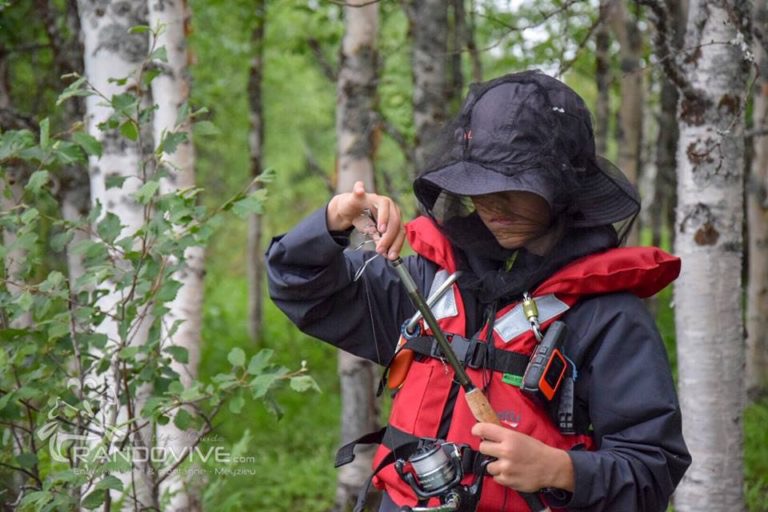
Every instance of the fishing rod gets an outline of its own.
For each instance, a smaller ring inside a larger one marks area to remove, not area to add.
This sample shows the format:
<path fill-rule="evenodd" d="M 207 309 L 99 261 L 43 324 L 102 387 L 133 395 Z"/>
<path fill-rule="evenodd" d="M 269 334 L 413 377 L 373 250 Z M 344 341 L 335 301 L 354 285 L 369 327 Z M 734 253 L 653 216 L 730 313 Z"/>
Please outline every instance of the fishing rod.
<path fill-rule="evenodd" d="M 397 274 L 405 288 L 410 300 L 430 329 L 448 363 L 454 371 L 456 379 L 464 390 L 466 402 L 477 422 L 486 422 L 501 426 L 501 422 L 484 393 L 472 382 L 447 339 L 430 308 L 400 256 L 395 259 L 388 261 Z M 370 236 L 375 243 L 381 235 L 376 227 L 376 221 L 370 210 L 365 210 L 361 217 L 364 217 L 357 228 L 364 234 Z M 550 508 L 543 504 L 539 497 L 533 493 L 518 492 L 533 512 L 550 512 Z"/>

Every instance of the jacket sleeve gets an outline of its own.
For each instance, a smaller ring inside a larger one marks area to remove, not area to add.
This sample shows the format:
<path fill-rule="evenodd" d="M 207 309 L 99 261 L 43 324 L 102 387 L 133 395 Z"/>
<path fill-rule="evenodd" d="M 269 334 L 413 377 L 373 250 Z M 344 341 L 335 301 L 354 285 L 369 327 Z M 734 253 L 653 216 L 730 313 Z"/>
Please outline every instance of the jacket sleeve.
<path fill-rule="evenodd" d="M 266 259 L 269 293 L 274 302 L 302 331 L 358 356 L 386 365 L 394 352 L 401 323 L 415 312 L 393 269 L 382 256 L 371 260 L 358 281 L 353 280 L 354 273 L 375 253 L 368 251 L 349 250 L 349 233 L 328 232 L 325 209 L 320 209 L 309 216 L 288 233 L 274 238 L 266 252 Z M 432 281 L 435 271 L 432 264 L 418 257 L 406 257 L 405 264 L 422 290 Z"/>
<path fill-rule="evenodd" d="M 665 511 L 671 495 L 691 461 L 682 433 L 681 414 L 665 349 L 654 322 L 641 300 L 631 294 L 621 293 L 592 298 L 582 302 L 567 315 L 566 322 L 570 331 L 564 348 L 573 358 L 579 370 L 576 386 L 576 401 L 585 404 L 597 447 L 596 451 L 570 451 L 575 473 L 575 490 L 573 495 L 553 502 L 553 506 L 565 506 L 570 510 L 640 512 Z"/>

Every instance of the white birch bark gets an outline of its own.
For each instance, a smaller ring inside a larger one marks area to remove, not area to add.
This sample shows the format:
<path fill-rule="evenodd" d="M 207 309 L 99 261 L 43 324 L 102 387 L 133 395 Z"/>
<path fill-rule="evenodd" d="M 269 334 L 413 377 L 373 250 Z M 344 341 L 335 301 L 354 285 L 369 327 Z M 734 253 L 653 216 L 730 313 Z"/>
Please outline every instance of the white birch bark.
<path fill-rule="evenodd" d="M 373 114 L 376 92 L 376 38 L 378 30 L 378 3 L 354 8 L 365 0 L 349 0 L 344 8 L 345 24 L 345 34 L 342 42 L 341 63 L 338 77 L 336 122 L 338 166 L 337 192 L 350 192 L 355 181 L 362 180 L 369 191 L 374 190 L 373 139 L 375 122 Z M 338 369 L 342 399 L 341 442 L 345 444 L 377 428 L 378 406 L 375 398 L 376 380 L 376 370 L 373 363 L 339 350 Z M 359 447 L 354 462 L 341 467 L 338 473 L 335 510 L 343 511 L 353 503 L 364 483 L 371 473 L 373 450 L 367 447 Z"/>
<path fill-rule="evenodd" d="M 683 47 L 687 49 L 686 74 L 699 99 L 684 98 L 679 104 L 678 189 L 675 251 L 682 259 L 682 272 L 674 291 L 680 398 L 683 415 L 683 431 L 694 461 L 676 492 L 675 509 L 680 512 L 711 510 L 745 511 L 743 488 L 744 328 L 742 318 L 742 257 L 744 137 L 743 126 L 746 75 L 749 67 L 740 30 L 747 26 L 746 8 L 740 0 L 691 0 L 689 7 L 686 38 Z"/>
<path fill-rule="evenodd" d="M 149 23 L 152 30 L 159 30 L 155 46 L 166 50 L 167 63 L 158 62 L 162 72 L 152 81 L 152 96 L 157 109 L 153 117 L 154 139 L 158 145 L 165 133 L 186 131 L 188 139 L 177 146 L 173 153 L 163 155 L 162 159 L 170 175 L 160 181 L 160 191 L 164 194 L 195 187 L 194 150 L 191 138 L 191 127 L 189 119 L 177 126 L 177 120 L 180 107 L 187 102 L 189 97 L 188 54 L 186 38 L 189 20 L 189 12 L 186 0 L 152 0 L 149 4 Z M 169 310 L 162 322 L 161 338 L 163 347 L 173 345 L 185 348 L 188 354 L 188 360 L 186 364 L 173 360 L 170 367 L 179 375 L 182 385 L 186 388 L 196 379 L 200 355 L 200 336 L 202 317 L 204 251 L 202 247 L 193 247 L 186 250 L 184 268 L 173 276 L 181 285 L 175 298 L 167 306 Z M 199 495 L 200 480 L 185 476 L 192 473 L 175 472 L 160 484 L 160 496 L 167 494 L 171 497 L 164 510 L 173 511 L 188 511 L 201 510 Z M 171 421 L 157 427 L 158 444 L 177 456 L 192 450 L 196 440 L 194 430 L 183 432 Z M 177 321 L 182 322 L 175 333 L 168 332 Z"/>
<path fill-rule="evenodd" d="M 141 0 L 127 0 L 119 2 L 106 2 L 95 0 L 78 0 L 84 46 L 84 67 L 86 76 L 93 87 L 108 98 L 135 88 L 138 66 L 146 56 L 148 48 L 146 33 L 129 33 L 129 27 L 146 24 L 146 3 Z M 99 96 L 89 96 L 86 101 L 86 121 L 88 132 L 103 143 L 102 157 L 90 157 L 89 163 L 92 203 L 101 203 L 104 214 L 111 212 L 117 215 L 123 225 L 121 236 L 134 233 L 144 221 L 143 208 L 131 196 L 143 182 L 141 141 L 132 142 L 112 131 L 102 132 L 98 125 L 107 120 L 113 111 Z M 106 429 L 116 427 L 128 420 L 128 412 L 118 399 L 120 383 L 118 361 L 115 354 L 111 370 L 103 377 L 94 377 L 91 384 L 104 386 L 105 393 L 90 397 L 101 401 L 101 428 Z M 123 481 L 125 491 L 125 506 L 134 509 L 157 506 L 157 498 L 153 488 L 151 470 L 146 464 L 134 464 L 131 474 L 116 475 Z M 95 329 L 108 337 L 107 350 L 113 351 L 124 341 L 133 345 L 145 343 L 149 322 L 145 319 L 139 323 L 130 340 L 120 340 L 116 322 L 109 317 Z M 124 297 L 108 282 L 100 286 L 112 291 L 103 296 L 98 305 L 103 311 L 111 311 Z M 151 431 L 144 429 L 130 439 L 134 446 L 151 447 Z M 127 178 L 121 187 L 107 189 L 106 180 L 110 175 Z M 128 82 L 123 85 L 109 78 L 129 78 Z"/>
<path fill-rule="evenodd" d="M 768 391 L 768 192 L 768 135 L 757 135 L 753 140 L 754 153 L 747 185 L 747 215 L 749 247 L 746 327 L 747 331 L 746 384 L 748 396 L 754 398 Z M 753 44 L 756 58 L 759 65 L 760 75 L 755 91 L 753 111 L 753 125 L 757 131 L 768 129 L 768 56 L 758 41 Z M 755 5 L 755 22 L 758 29 L 765 33 L 768 28 L 768 7 L 765 0 L 756 0 Z"/>

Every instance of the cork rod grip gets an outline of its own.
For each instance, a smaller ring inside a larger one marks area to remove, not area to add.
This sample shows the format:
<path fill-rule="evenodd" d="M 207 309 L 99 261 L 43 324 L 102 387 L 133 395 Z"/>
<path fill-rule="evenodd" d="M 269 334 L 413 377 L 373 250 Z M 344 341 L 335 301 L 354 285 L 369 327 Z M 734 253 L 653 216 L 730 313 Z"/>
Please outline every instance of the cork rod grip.
<path fill-rule="evenodd" d="M 501 425 L 500 421 L 494 410 L 492 408 L 487 398 L 480 389 L 476 387 L 466 393 L 465 397 L 468 405 L 473 415 L 478 422 L 483 422 L 492 423 L 497 425 Z"/>

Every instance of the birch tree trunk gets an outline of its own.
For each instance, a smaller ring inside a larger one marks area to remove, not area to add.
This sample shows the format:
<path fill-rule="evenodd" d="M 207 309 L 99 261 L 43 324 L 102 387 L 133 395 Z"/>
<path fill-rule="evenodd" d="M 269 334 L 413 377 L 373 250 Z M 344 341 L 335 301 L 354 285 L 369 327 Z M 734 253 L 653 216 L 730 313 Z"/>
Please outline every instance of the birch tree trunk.
<path fill-rule="evenodd" d="M 362 180 L 367 190 L 374 190 L 374 139 L 377 68 L 376 38 L 378 30 L 378 3 L 358 7 L 354 5 L 366 4 L 366 0 L 349 0 L 344 8 L 345 34 L 343 38 L 337 87 L 337 103 L 336 120 L 338 171 L 337 192 L 350 192 L 355 181 Z M 373 363 L 339 350 L 338 366 L 342 403 L 342 445 L 350 442 L 362 435 L 377 429 L 378 421 L 378 406 L 375 396 L 377 371 Z M 372 459 L 374 451 L 371 447 L 359 447 L 355 461 L 339 468 L 334 510 L 343 511 L 353 503 L 371 472 Z"/>
<path fill-rule="evenodd" d="M 264 36 L 266 19 L 266 9 L 265 0 L 255 0 L 254 8 L 256 19 L 251 38 L 253 56 L 251 61 L 248 88 L 251 128 L 249 139 L 251 175 L 254 179 L 262 173 L 262 157 L 264 137 L 262 94 Z M 262 215 L 253 213 L 248 220 L 248 256 L 247 260 L 248 280 L 248 321 L 250 336 L 255 342 L 259 339 L 262 328 L 263 310 L 263 294 L 264 258 L 261 246 L 262 230 Z"/>
<path fill-rule="evenodd" d="M 129 27 L 146 24 L 146 3 L 141 0 L 130 0 L 106 3 L 98 0 L 78 0 L 84 46 L 84 67 L 86 76 L 92 86 L 107 98 L 141 88 L 137 80 L 138 66 L 147 55 L 148 43 L 146 33 L 130 33 Z M 142 164 L 142 137 L 133 143 L 113 130 L 102 131 L 99 125 L 107 120 L 113 109 L 98 96 L 89 96 L 86 101 L 86 121 L 88 132 L 100 141 L 103 149 L 101 158 L 91 156 L 89 162 L 92 202 L 101 204 L 103 214 L 114 213 L 120 220 L 123 228 L 120 236 L 135 233 L 144 220 L 143 208 L 131 196 L 143 182 L 145 169 Z M 127 408 L 118 401 L 118 386 L 121 381 L 119 363 L 116 349 L 127 344 L 136 345 L 145 343 L 150 322 L 143 311 L 136 319 L 137 326 L 130 339 L 121 339 L 116 322 L 109 317 L 97 327 L 97 331 L 106 335 L 108 340 L 106 349 L 115 353 L 111 367 L 103 376 L 94 377 L 106 391 L 97 397 L 101 401 L 100 416 L 101 426 L 105 431 L 127 421 Z M 134 463 L 130 474 L 118 475 L 123 481 L 127 506 L 137 509 L 158 506 L 157 496 L 152 483 L 151 469 L 148 464 Z M 152 433 L 147 428 L 131 433 L 131 444 L 146 448 L 152 446 Z M 97 304 L 104 311 L 112 311 L 122 297 L 113 287 Z M 121 187 L 107 188 L 106 181 L 110 176 L 126 178 Z M 109 78 L 116 78 L 129 78 L 125 84 Z"/>
<path fill-rule="evenodd" d="M 768 253 L 768 171 L 768 135 L 755 135 L 753 142 L 754 152 L 746 193 L 749 247 L 746 328 L 747 328 L 746 385 L 748 397 L 755 398 L 765 393 L 768 388 Z M 758 132 L 768 128 L 768 56 L 760 43 L 756 42 L 753 46 L 759 67 L 760 75 L 755 91 L 753 111 L 753 127 Z M 768 28 L 768 6 L 765 0 L 756 0 L 754 21 L 758 29 L 765 33 Z"/>
<path fill-rule="evenodd" d="M 618 165 L 633 184 L 637 184 L 640 168 L 643 126 L 644 84 L 643 75 L 640 69 L 642 56 L 642 35 L 635 20 L 628 14 L 625 0 L 610 0 L 607 4 L 607 20 L 620 45 L 621 69 L 620 85 L 621 89 L 621 100 L 619 108 Z M 638 229 L 636 224 L 628 234 L 627 245 L 638 245 Z"/>
<path fill-rule="evenodd" d="M 152 97 L 157 108 L 153 120 L 154 139 L 158 144 L 168 132 L 186 133 L 187 139 L 176 147 L 174 152 L 163 155 L 163 161 L 169 175 L 160 182 L 161 193 L 170 193 L 195 187 L 194 148 L 192 142 L 191 121 L 187 118 L 178 123 L 180 109 L 189 101 L 189 89 L 187 35 L 189 28 L 189 12 L 186 0 L 152 0 L 149 6 L 149 23 L 153 30 L 159 30 L 155 46 L 166 50 L 167 63 L 156 63 L 162 71 L 152 82 Z M 167 305 L 168 311 L 162 322 L 162 346 L 179 346 L 185 348 L 189 357 L 186 363 L 173 360 L 170 367 L 179 375 L 182 384 L 186 389 L 197 376 L 200 353 L 200 335 L 202 319 L 204 251 L 202 247 L 190 247 L 185 251 L 183 268 L 173 276 L 181 285 L 175 298 Z M 162 482 L 159 490 L 162 495 L 168 494 L 171 498 L 164 510 L 177 511 L 191 511 L 202 510 L 199 495 L 202 482 L 189 473 L 177 472 Z M 193 448 L 196 440 L 195 430 L 182 431 L 172 421 L 157 427 L 158 444 L 174 454 L 180 455 Z M 180 325 L 174 334 L 168 331 L 180 320 Z"/>
<path fill-rule="evenodd" d="M 678 168 L 678 199 L 675 248 L 684 265 L 674 290 L 680 397 L 683 416 L 683 431 L 694 461 L 676 492 L 675 509 L 681 512 L 712 510 L 744 511 L 743 481 L 744 331 L 742 316 L 743 176 L 744 158 L 743 119 L 746 77 L 749 67 L 739 40 L 749 39 L 749 15 L 746 5 L 739 0 L 690 0 L 684 48 L 688 49 L 685 72 L 695 94 L 684 97 L 679 106 L 680 137 L 677 154 Z"/>
<path fill-rule="evenodd" d="M 411 40 L 411 59 L 413 86 L 412 104 L 415 133 L 415 172 L 422 170 L 427 163 L 431 143 L 437 141 L 437 135 L 447 116 L 446 105 L 450 96 L 447 85 L 448 59 L 447 45 L 448 23 L 447 9 L 448 3 L 443 0 L 409 0 L 403 3 L 409 22 L 409 36 Z"/>

